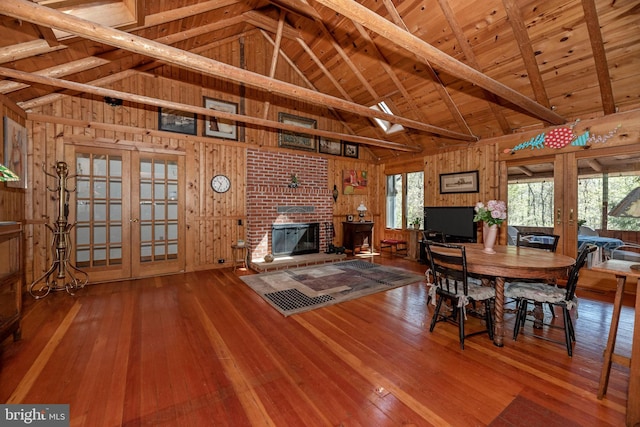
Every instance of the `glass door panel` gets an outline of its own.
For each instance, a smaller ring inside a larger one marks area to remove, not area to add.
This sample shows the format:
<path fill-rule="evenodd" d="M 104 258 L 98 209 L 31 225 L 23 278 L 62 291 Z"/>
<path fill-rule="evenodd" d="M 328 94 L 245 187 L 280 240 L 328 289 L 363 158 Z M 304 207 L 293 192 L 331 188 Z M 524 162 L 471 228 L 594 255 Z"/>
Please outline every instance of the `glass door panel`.
<path fill-rule="evenodd" d="M 136 155 L 139 172 L 137 177 L 138 199 L 139 212 L 131 211 L 134 218 L 133 222 L 138 224 L 138 256 L 134 261 L 134 271 L 140 274 L 158 274 L 179 271 L 184 267 L 184 257 L 179 256 L 179 250 L 181 238 L 180 227 L 179 190 L 179 170 L 183 159 L 176 156 L 142 154 Z"/>
<path fill-rule="evenodd" d="M 128 205 L 128 195 L 123 194 L 123 164 L 128 163 L 127 154 L 114 150 L 78 150 L 73 154 L 77 177 L 75 197 L 76 224 L 75 231 L 75 261 L 77 266 L 88 273 L 91 281 L 99 281 L 129 277 L 130 273 L 129 252 L 124 239 L 127 233 L 122 230 L 127 228 L 123 215 L 123 207 Z"/>

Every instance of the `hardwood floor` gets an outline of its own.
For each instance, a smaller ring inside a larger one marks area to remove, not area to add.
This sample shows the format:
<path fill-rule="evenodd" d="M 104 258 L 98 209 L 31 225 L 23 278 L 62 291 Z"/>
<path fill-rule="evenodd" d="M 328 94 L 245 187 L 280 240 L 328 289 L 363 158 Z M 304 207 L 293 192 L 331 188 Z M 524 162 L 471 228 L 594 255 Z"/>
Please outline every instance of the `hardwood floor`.
<path fill-rule="evenodd" d="M 614 365 L 606 398 L 600 401 L 595 398 L 612 307 L 612 295 L 582 293 L 576 327 L 577 341 L 572 359 L 567 356 L 565 346 L 524 335 L 514 342 L 511 337 L 513 315 L 509 314 L 504 348 L 495 347 L 485 334 L 467 339 L 461 351 L 455 325 L 438 324 L 432 334 L 427 329 L 434 307 L 426 307 L 427 293 L 424 284 L 411 285 L 287 318 L 275 311 L 237 277 L 252 272 L 223 269 L 140 280 L 87 286 L 74 297 L 59 292 L 37 302 L 26 297 L 22 340 L 14 343 L 9 339 L 1 343 L 0 398 L 5 403 L 70 403 L 71 426 L 351 426 L 452 425 L 456 426 L 509 425 L 624 425 L 628 369 Z M 624 307 L 617 351 L 630 354 L 633 308 Z M 374 260 L 424 273 L 424 265 L 385 255 Z"/>

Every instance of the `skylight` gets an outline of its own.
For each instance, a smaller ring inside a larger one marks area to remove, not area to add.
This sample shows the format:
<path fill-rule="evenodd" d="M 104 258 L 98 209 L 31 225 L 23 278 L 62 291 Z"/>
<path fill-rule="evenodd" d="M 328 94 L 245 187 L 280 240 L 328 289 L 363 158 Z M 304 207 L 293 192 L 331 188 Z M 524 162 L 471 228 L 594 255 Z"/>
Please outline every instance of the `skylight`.
<path fill-rule="evenodd" d="M 387 134 L 392 134 L 404 130 L 403 126 L 398 124 L 393 124 L 389 121 L 375 117 L 373 119 L 383 130 Z M 385 113 L 390 115 L 394 115 L 394 114 L 385 102 L 382 101 L 377 104 L 370 107 L 375 110 L 381 111 Z"/>
<path fill-rule="evenodd" d="M 97 23 L 108 27 L 119 28 L 126 26 L 138 24 L 137 7 L 138 0 L 77 0 L 73 1 L 65 0 L 36 0 L 40 5 L 49 7 L 70 15 Z M 54 33 L 58 39 L 63 39 L 71 36 L 70 34 L 54 29 Z"/>

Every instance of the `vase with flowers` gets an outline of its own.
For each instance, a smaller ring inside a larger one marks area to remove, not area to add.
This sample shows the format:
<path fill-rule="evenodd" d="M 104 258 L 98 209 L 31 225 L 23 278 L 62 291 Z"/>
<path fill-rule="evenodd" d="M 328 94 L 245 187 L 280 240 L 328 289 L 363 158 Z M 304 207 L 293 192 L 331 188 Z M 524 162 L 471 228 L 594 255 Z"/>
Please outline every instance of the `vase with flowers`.
<path fill-rule="evenodd" d="M 479 201 L 475 206 L 474 222 L 483 221 L 483 234 L 484 252 L 492 254 L 495 252 L 494 248 L 498 233 L 498 228 L 506 218 L 506 202 L 499 200 L 490 200 L 486 205 Z"/>

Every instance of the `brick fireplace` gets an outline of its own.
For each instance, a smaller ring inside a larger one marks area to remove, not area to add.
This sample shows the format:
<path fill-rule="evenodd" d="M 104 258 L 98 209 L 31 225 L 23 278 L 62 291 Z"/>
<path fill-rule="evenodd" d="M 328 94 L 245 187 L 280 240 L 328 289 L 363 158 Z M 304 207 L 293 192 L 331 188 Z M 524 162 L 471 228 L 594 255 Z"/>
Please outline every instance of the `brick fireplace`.
<path fill-rule="evenodd" d="M 319 237 L 320 252 L 326 251 L 327 241 L 324 224 L 333 222 L 333 200 L 328 183 L 328 162 L 325 158 L 295 154 L 250 150 L 247 155 L 247 239 L 253 259 L 258 259 L 271 252 L 272 242 L 271 232 L 273 224 L 297 224 L 320 223 Z M 291 174 L 295 174 L 300 184 L 295 188 L 288 187 L 291 181 Z"/>

